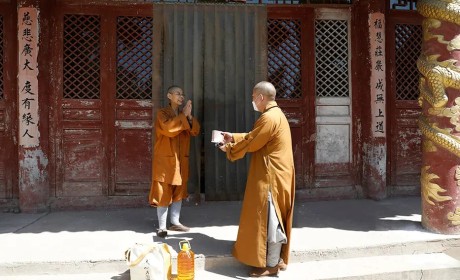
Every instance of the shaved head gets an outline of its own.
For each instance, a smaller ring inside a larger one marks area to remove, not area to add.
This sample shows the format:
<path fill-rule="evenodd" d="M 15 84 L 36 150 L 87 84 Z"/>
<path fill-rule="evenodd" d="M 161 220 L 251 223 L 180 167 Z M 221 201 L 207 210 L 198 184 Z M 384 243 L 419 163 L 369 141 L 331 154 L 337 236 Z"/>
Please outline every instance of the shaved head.
<path fill-rule="evenodd" d="M 178 86 L 174 85 L 172 86 L 171 86 L 167 89 L 167 93 L 171 93 L 180 92 L 182 91 L 182 88 Z"/>
<path fill-rule="evenodd" d="M 265 81 L 261 81 L 263 82 L 260 82 L 254 86 L 253 91 L 261 94 L 267 97 L 268 100 L 275 100 L 276 94 L 276 90 L 272 83 Z"/>

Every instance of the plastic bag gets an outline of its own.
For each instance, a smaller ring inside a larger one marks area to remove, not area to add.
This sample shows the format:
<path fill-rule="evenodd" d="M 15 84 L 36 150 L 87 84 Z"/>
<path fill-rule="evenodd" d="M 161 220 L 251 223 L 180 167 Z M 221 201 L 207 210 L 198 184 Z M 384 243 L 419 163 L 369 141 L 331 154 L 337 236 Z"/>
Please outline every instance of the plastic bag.
<path fill-rule="evenodd" d="M 177 254 L 172 247 L 164 243 L 156 242 L 158 243 L 135 243 L 132 247 L 125 251 L 125 258 L 130 269 L 130 276 L 131 280 L 167 280 L 171 279 L 171 258 L 176 256 Z"/>

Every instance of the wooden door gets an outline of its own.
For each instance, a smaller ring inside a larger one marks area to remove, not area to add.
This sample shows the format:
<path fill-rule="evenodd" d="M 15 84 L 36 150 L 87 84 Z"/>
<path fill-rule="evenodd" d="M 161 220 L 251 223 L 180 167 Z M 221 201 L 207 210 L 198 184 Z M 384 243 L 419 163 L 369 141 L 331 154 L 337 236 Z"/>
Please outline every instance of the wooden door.
<path fill-rule="evenodd" d="M 141 13 L 138 8 L 127 12 L 125 9 L 115 9 L 112 18 L 112 26 L 116 26 L 116 47 L 110 48 L 112 52 L 111 57 L 116 57 L 116 69 L 114 77 L 116 88 L 110 89 L 108 98 L 114 105 L 109 111 L 108 115 L 113 117 L 108 124 L 111 129 L 107 147 L 113 147 L 109 153 L 111 159 L 110 170 L 111 174 L 110 195 L 143 195 L 150 189 L 152 158 L 152 74 L 153 44 L 152 9 L 143 9 Z"/>
<path fill-rule="evenodd" d="M 5 205 L 12 203 L 12 199 L 18 199 L 17 178 L 17 162 L 17 143 L 14 141 L 17 130 L 17 120 L 16 79 L 17 65 L 16 61 L 17 55 L 16 32 L 15 34 L 16 26 L 15 20 L 16 8 L 13 4 L 0 3 L 0 202 L 5 202 Z"/>
<path fill-rule="evenodd" d="M 288 7 L 268 8 L 268 29 L 267 33 L 268 39 L 268 80 L 273 83 L 278 92 L 276 100 L 288 119 L 291 129 L 293 149 L 296 173 L 296 189 L 304 189 L 312 184 L 313 150 L 314 142 L 309 140 L 314 133 L 314 112 L 312 92 L 312 77 L 313 63 L 311 59 L 313 55 L 313 8 Z"/>
<path fill-rule="evenodd" d="M 87 201 L 88 197 L 94 197 L 96 202 L 111 203 L 103 197 L 127 195 L 139 198 L 138 202 L 144 201 L 150 185 L 152 143 L 151 138 L 152 104 L 151 100 L 152 30 L 151 6 L 100 6 L 96 5 L 76 6 L 61 4 L 56 14 L 57 27 L 54 45 L 56 46 L 56 89 L 53 100 L 55 104 L 53 111 L 52 137 L 55 144 L 53 148 L 53 163 L 55 191 L 55 197 L 77 197 Z"/>
<path fill-rule="evenodd" d="M 278 90 L 277 101 L 287 116 L 291 126 L 296 175 L 297 196 L 309 198 L 324 198 L 354 196 L 355 171 L 353 161 L 353 144 L 351 79 L 350 15 L 349 9 L 332 9 L 289 7 L 269 8 L 268 37 L 268 77 Z"/>
<path fill-rule="evenodd" d="M 316 190 L 317 196 L 325 198 L 355 196 L 356 169 L 353 160 L 353 155 L 356 145 L 352 120 L 353 118 L 351 76 L 351 15 L 349 9 L 315 9 L 315 53 L 314 57 L 315 63 L 315 85 L 314 89 L 315 99 L 315 177 L 314 186 Z"/>
<path fill-rule="evenodd" d="M 388 18 L 387 47 L 389 71 L 388 80 L 388 95 L 390 116 L 389 159 L 388 163 L 390 191 L 391 195 L 414 194 L 420 194 L 421 149 L 421 135 L 418 125 L 418 120 L 421 110 L 418 104 L 419 90 L 419 74 L 416 63 L 421 51 L 422 37 L 421 17 L 416 11 L 401 11 L 391 10 Z"/>

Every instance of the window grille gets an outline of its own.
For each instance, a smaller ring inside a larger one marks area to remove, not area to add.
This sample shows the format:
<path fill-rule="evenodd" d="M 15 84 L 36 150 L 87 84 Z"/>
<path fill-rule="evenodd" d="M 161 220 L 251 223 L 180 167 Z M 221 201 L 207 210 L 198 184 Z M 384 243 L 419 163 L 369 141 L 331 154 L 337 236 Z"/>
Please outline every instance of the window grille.
<path fill-rule="evenodd" d="M 417 100 L 419 94 L 419 90 L 418 86 L 420 75 L 416 65 L 416 62 L 421 52 L 422 40 L 422 27 L 419 25 L 401 24 L 397 24 L 395 28 L 395 63 L 396 95 L 397 100 Z"/>
<path fill-rule="evenodd" d="M 151 99 L 152 95 L 152 49 L 153 45 L 152 34 L 152 17 L 118 17 L 117 30 L 117 95 L 117 99 Z"/>
<path fill-rule="evenodd" d="M 315 61 L 316 97 L 349 97 L 349 58 L 348 25 L 348 21 L 344 20 L 315 20 Z"/>
<path fill-rule="evenodd" d="M 277 90 L 277 98 L 300 98 L 302 94 L 301 89 L 301 41 L 301 25 L 300 20 L 294 20 L 284 19 L 282 20 L 274 19 L 268 21 L 268 79 L 274 85 Z"/>
<path fill-rule="evenodd" d="M 3 48 L 4 44 L 3 35 L 4 34 L 3 30 L 3 18 L 4 17 L 0 16 L 0 100 L 4 99 L 4 89 L 3 70 L 4 54 Z"/>
<path fill-rule="evenodd" d="M 63 94 L 64 98 L 75 99 L 100 99 L 100 19 L 98 16 L 80 15 L 64 15 L 64 29 L 63 44 L 64 48 L 63 59 Z"/>
<path fill-rule="evenodd" d="M 390 8 L 396 10 L 416 10 L 416 8 L 417 0 L 391 0 L 390 3 Z"/>

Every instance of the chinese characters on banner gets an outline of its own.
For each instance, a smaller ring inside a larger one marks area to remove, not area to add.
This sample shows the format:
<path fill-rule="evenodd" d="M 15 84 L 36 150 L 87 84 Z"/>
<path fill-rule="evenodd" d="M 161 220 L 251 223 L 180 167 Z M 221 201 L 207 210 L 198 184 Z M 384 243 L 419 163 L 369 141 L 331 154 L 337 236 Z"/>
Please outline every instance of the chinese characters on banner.
<path fill-rule="evenodd" d="M 38 13 L 36 8 L 19 8 L 18 13 L 18 54 L 19 58 L 18 73 L 18 92 L 19 96 L 18 100 L 19 110 L 19 145 L 26 147 L 35 147 L 39 145 L 38 116 L 38 67 L 37 63 L 38 51 Z"/>
<path fill-rule="evenodd" d="M 370 51 L 371 69 L 370 86 L 371 102 L 372 124 L 372 133 L 373 137 L 385 137 L 386 130 L 385 117 L 386 80 L 385 69 L 385 36 L 384 38 L 385 30 L 384 15 L 381 13 L 372 13 L 369 18 L 370 42 Z"/>

